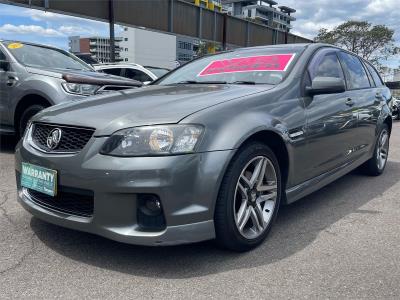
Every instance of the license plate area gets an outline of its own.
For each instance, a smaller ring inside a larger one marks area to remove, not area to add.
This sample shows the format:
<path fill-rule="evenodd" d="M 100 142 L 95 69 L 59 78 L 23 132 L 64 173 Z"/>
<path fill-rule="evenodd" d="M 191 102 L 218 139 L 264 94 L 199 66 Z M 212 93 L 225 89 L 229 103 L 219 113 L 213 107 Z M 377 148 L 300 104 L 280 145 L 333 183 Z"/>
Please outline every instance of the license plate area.
<path fill-rule="evenodd" d="M 21 172 L 21 186 L 53 197 L 57 195 L 57 171 L 32 164 L 23 162 Z"/>

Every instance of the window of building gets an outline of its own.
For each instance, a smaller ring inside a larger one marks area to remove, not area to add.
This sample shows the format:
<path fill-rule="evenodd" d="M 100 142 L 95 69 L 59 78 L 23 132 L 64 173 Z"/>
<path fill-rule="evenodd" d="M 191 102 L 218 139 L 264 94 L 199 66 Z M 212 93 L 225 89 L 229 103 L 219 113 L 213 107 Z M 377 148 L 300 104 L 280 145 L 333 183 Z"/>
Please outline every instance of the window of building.
<path fill-rule="evenodd" d="M 251 10 L 248 10 L 248 17 L 251 18 Z"/>
<path fill-rule="evenodd" d="M 128 62 L 128 58 L 125 58 L 125 62 Z"/>
<path fill-rule="evenodd" d="M 125 52 L 128 52 L 128 48 L 125 48 Z"/>
<path fill-rule="evenodd" d="M 128 38 L 124 38 L 124 41 L 128 41 Z"/>
<path fill-rule="evenodd" d="M 341 59 L 346 76 L 346 80 L 348 89 L 359 89 L 366 88 L 370 87 L 370 83 L 367 76 L 366 72 L 361 62 L 357 57 L 350 54 L 343 52 L 339 53 Z"/>

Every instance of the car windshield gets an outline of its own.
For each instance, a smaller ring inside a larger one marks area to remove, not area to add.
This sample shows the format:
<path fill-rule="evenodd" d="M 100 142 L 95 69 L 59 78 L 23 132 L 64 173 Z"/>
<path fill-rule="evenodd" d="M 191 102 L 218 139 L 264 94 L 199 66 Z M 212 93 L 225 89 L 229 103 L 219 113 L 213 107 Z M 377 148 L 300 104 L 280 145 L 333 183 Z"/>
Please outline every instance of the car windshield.
<path fill-rule="evenodd" d="M 5 46 L 20 63 L 26 66 L 33 67 L 58 69 L 93 71 L 91 67 L 80 61 L 74 56 L 62 50 L 47 47 L 21 43 L 17 42 L 4 42 Z"/>
<path fill-rule="evenodd" d="M 162 68 L 148 67 L 144 67 L 153 73 L 158 78 L 164 75 L 170 71 L 167 69 Z"/>
<path fill-rule="evenodd" d="M 175 70 L 155 84 L 163 85 L 180 84 L 201 84 L 205 83 L 238 84 L 266 84 L 275 85 L 280 83 L 283 79 L 293 63 L 293 59 L 300 54 L 299 51 L 303 48 L 266 48 L 262 49 L 258 48 L 257 49 L 233 51 L 205 57 L 195 60 Z"/>

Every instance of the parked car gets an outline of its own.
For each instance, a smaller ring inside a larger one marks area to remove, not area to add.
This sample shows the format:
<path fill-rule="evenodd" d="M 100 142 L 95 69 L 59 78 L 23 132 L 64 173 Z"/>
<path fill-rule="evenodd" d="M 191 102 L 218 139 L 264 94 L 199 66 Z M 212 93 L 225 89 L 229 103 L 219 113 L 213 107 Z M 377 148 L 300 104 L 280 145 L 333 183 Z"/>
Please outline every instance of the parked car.
<path fill-rule="evenodd" d="M 107 64 L 102 64 L 94 65 L 94 67 L 97 71 L 101 71 L 105 73 L 120 76 L 139 81 L 146 85 L 150 83 L 169 72 L 169 70 L 164 68 L 150 67 L 144 67 L 140 65 L 131 63 L 111 63 Z"/>
<path fill-rule="evenodd" d="M 104 236 L 122 242 L 146 245 L 166 245 L 195 242 L 216 238 L 220 246 L 239 251 L 248 250 L 260 244 L 267 236 L 282 204 L 289 204 L 317 190 L 359 166 L 367 174 L 377 176 L 384 171 L 388 156 L 392 120 L 388 101 L 392 96 L 376 71 L 368 62 L 349 52 L 325 44 L 296 44 L 240 49 L 197 59 L 171 72 L 150 86 L 47 109 L 35 116 L 23 140 L 18 145 L 15 153 L 19 203 L 35 216 L 51 223 Z"/>
<path fill-rule="evenodd" d="M 30 118 L 41 110 L 49 106 L 67 101 L 83 99 L 90 95 L 102 93 L 107 91 L 124 89 L 141 86 L 139 82 L 119 77 L 97 72 L 91 67 L 73 55 L 63 50 L 52 47 L 37 44 L 13 41 L 0 41 L 0 134 L 22 134 Z"/>
<path fill-rule="evenodd" d="M 400 120 L 400 100 L 393 97 L 392 114 L 393 118 L 397 120 Z"/>

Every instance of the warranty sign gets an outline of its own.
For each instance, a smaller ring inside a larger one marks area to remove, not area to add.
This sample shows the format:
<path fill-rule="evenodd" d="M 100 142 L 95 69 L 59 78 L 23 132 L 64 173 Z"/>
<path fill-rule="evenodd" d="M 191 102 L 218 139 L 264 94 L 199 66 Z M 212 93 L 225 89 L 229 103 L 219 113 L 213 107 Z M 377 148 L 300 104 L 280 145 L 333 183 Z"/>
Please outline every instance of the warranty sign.
<path fill-rule="evenodd" d="M 57 171 L 45 168 L 27 163 L 22 163 L 21 186 L 52 196 L 55 196 L 57 192 Z"/>

